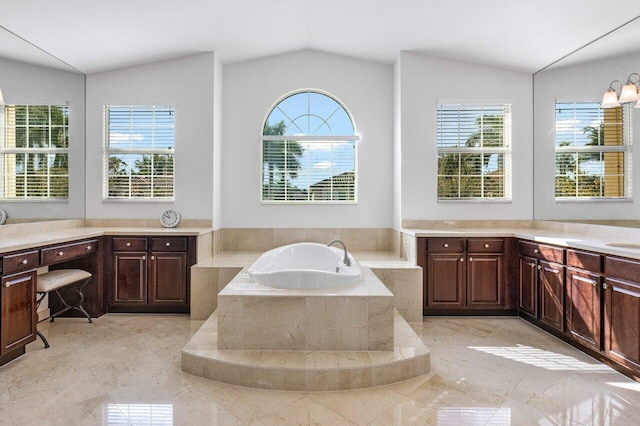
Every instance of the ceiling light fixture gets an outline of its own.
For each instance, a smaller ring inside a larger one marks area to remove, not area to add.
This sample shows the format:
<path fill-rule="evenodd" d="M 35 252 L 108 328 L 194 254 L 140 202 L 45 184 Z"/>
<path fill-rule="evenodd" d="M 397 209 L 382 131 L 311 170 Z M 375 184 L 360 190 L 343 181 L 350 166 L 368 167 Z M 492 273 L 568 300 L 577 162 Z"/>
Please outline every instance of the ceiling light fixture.
<path fill-rule="evenodd" d="M 626 103 L 637 101 L 636 108 L 640 108 L 640 93 L 639 89 L 640 83 L 640 74 L 634 72 L 630 74 L 624 86 L 618 79 L 611 82 L 609 88 L 602 98 L 601 108 L 614 108 Z M 618 93 L 612 86 L 617 82 L 620 86 L 620 95 L 618 98 Z M 631 80 L 634 76 L 638 79 L 635 83 Z"/>

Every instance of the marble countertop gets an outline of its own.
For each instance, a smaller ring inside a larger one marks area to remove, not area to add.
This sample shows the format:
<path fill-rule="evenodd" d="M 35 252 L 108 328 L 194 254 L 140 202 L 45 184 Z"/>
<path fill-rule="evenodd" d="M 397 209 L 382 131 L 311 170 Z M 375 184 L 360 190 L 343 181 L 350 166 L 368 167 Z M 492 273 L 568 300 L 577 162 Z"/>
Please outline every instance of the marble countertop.
<path fill-rule="evenodd" d="M 210 228 L 198 228 L 184 227 L 172 228 L 150 227 L 73 227 L 56 229 L 54 224 L 52 229 L 40 231 L 22 232 L 18 234 L 0 235 L 0 254 L 42 246 L 69 242 L 89 238 L 93 238 L 108 235 L 132 235 L 155 236 L 195 236 L 204 235 L 214 231 Z"/>
<path fill-rule="evenodd" d="M 450 237 L 454 238 L 473 237 L 512 237 L 569 248 L 573 248 L 636 259 L 640 259 L 640 231 L 636 229 L 592 224 L 558 223 L 537 222 L 531 227 L 501 227 L 497 226 L 483 227 L 455 227 L 445 226 L 441 228 L 415 229 L 403 229 L 402 232 L 409 236 L 420 237 Z M 637 247 L 621 247 L 617 244 L 637 245 Z"/>

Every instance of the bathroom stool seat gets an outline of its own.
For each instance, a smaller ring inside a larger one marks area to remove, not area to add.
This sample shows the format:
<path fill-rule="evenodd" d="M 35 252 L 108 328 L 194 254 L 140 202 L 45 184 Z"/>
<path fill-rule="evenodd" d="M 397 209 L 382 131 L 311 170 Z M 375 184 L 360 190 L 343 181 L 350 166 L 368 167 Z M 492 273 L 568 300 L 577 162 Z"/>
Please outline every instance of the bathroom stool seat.
<path fill-rule="evenodd" d="M 56 317 L 70 310 L 78 310 L 87 318 L 89 323 L 92 323 L 92 319 L 82 305 L 84 300 L 83 288 L 88 284 L 92 277 L 92 273 L 79 269 L 61 269 L 48 272 L 37 276 L 37 292 L 39 296 L 36 303 L 38 307 L 46 295 L 50 292 L 55 292 L 61 301 L 63 308 L 49 316 L 52 323 Z M 45 337 L 38 331 L 37 334 L 42 340 L 46 348 L 50 346 Z"/>

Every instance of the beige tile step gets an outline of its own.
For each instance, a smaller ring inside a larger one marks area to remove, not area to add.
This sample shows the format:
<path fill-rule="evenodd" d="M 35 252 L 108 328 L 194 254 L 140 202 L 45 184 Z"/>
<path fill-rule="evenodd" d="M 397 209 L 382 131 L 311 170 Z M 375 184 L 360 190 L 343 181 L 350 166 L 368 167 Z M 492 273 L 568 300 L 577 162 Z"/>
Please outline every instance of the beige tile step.
<path fill-rule="evenodd" d="M 191 374 L 231 384 L 249 387 L 282 390 L 311 391 L 356 389 L 384 385 L 405 380 L 430 372 L 430 352 L 400 314 L 394 310 L 394 351 L 330 351 L 296 350 L 292 351 L 272 350 L 217 350 L 217 312 L 213 313 L 182 351 L 182 370 Z"/>

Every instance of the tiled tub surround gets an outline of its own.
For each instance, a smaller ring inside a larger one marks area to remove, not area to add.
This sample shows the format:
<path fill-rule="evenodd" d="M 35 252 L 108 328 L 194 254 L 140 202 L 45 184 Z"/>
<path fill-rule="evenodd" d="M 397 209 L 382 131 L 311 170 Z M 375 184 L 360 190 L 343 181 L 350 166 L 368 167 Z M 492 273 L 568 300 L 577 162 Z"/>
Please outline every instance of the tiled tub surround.
<path fill-rule="evenodd" d="M 415 264 L 411 264 L 393 252 L 356 252 L 349 250 L 361 266 L 369 267 L 372 271 L 394 295 L 394 306 L 407 322 L 422 321 L 422 269 Z M 191 320 L 205 320 L 214 312 L 218 305 L 217 295 L 243 268 L 251 265 L 263 253 L 259 252 L 224 252 L 198 263 L 191 268 Z"/>
<path fill-rule="evenodd" d="M 182 350 L 181 365 L 183 371 L 197 376 L 235 385 L 264 389 L 296 391 L 331 391 L 366 388 L 394 383 L 423 375 L 430 371 L 430 352 L 420 338 L 398 312 L 394 311 L 393 321 L 394 335 L 394 350 L 386 351 L 267 350 L 219 350 L 217 343 L 217 312 L 210 317 Z"/>
<path fill-rule="evenodd" d="M 273 288 L 254 283 L 244 269 L 219 293 L 217 314 L 218 322 L 218 349 L 259 350 L 327 350 L 350 351 L 389 351 L 393 349 L 393 295 L 368 268 L 362 266 L 362 281 L 352 285 L 322 289 L 299 290 Z"/>
<path fill-rule="evenodd" d="M 372 271 L 360 262 L 363 282 L 339 288 L 304 290 L 277 289 L 255 284 L 243 268 L 227 285 L 218 286 L 219 274 L 226 269 L 214 267 L 215 263 L 209 263 L 210 268 L 195 268 L 206 277 L 211 278 L 210 285 L 219 289 L 217 308 L 182 351 L 182 368 L 185 372 L 226 383 L 258 388 L 303 391 L 356 389 L 389 384 L 426 374 L 430 369 L 430 353 L 421 340 L 394 307 L 394 296 Z M 244 253 L 225 254 L 228 266 L 234 262 L 247 263 L 252 255 Z M 421 268 L 411 268 L 416 270 L 419 283 Z M 371 255 L 379 263 L 382 256 Z"/>

